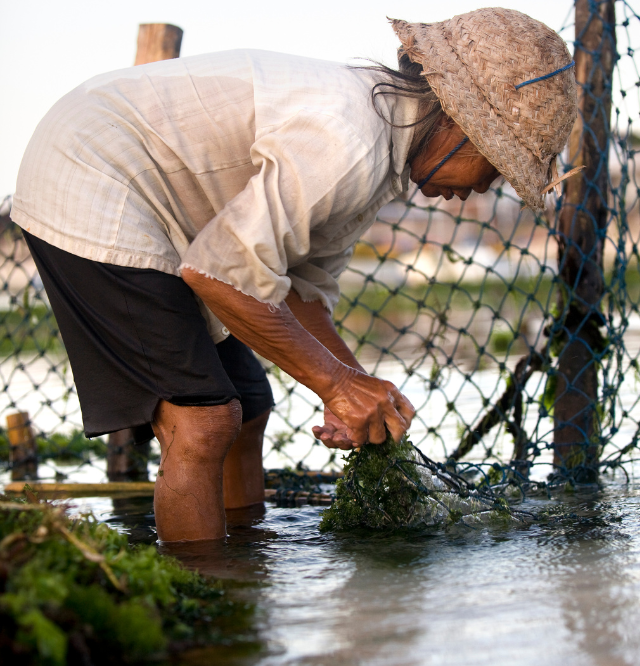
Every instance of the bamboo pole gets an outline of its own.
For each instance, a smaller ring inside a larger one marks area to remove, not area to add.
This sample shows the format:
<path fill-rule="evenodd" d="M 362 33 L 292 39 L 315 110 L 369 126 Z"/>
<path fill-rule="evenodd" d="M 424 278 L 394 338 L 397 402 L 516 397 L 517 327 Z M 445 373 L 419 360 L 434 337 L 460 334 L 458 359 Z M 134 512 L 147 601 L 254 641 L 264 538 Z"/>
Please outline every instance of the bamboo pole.
<path fill-rule="evenodd" d="M 603 265 L 603 241 L 608 219 L 608 158 L 610 134 L 611 88 L 616 49 L 614 0 L 605 0 L 596 4 L 586 0 L 576 0 L 575 9 L 576 28 L 575 69 L 579 99 L 579 116 L 571 135 L 569 145 L 569 160 L 573 166 L 586 166 L 581 176 L 568 180 L 559 221 L 559 235 L 560 311 L 565 313 L 563 339 L 566 343 L 559 354 L 554 421 L 554 464 L 561 468 L 572 469 L 579 480 L 594 480 L 597 470 L 599 429 L 597 356 L 602 349 L 603 341 L 599 328 L 602 324 L 601 303 L 604 292 Z"/>
<path fill-rule="evenodd" d="M 10 445 L 11 479 L 15 481 L 26 479 L 36 479 L 38 471 L 36 444 L 32 429 L 28 412 L 18 412 L 6 416 L 8 438 Z"/>
<path fill-rule="evenodd" d="M 126 429 L 109 434 L 107 448 L 107 479 L 114 482 L 127 480 L 136 481 L 148 481 L 148 476 L 147 464 L 150 450 L 150 440 L 139 444 L 135 444 L 135 429 Z"/>
<path fill-rule="evenodd" d="M 5 485 L 4 492 L 11 495 L 19 495 L 24 493 L 27 485 L 29 490 L 37 494 L 39 499 L 64 499 L 69 498 L 106 496 L 119 498 L 126 497 L 153 497 L 155 484 L 151 482 L 119 482 L 97 483 L 36 483 L 13 482 Z M 330 505 L 332 500 L 331 495 L 324 493 L 313 493 L 301 491 L 287 491 L 281 492 L 275 489 L 265 489 L 265 501 L 276 502 L 282 506 L 301 506 L 306 504 L 323 505 Z"/>
<path fill-rule="evenodd" d="M 85 483 L 48 483 L 32 482 L 26 483 L 17 481 L 5 485 L 4 493 L 15 495 L 24 493 L 26 485 L 42 499 L 61 499 L 77 497 L 122 496 L 153 496 L 155 483 L 151 482 L 131 482 Z"/>
<path fill-rule="evenodd" d="M 109 434 L 107 449 L 107 476 L 110 481 L 118 481 L 126 479 L 137 480 L 148 479 L 147 462 L 149 451 L 149 442 L 135 446 L 132 428 Z M 134 65 L 140 65 L 179 57 L 183 32 L 181 28 L 168 24 L 140 24 L 137 43 L 137 52 Z"/>

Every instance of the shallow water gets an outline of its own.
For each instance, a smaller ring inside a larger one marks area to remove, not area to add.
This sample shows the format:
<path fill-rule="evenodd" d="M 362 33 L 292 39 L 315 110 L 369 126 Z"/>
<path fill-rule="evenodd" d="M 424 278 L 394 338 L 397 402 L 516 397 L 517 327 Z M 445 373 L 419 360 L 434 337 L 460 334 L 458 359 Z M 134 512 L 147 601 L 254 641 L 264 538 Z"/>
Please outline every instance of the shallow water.
<path fill-rule="evenodd" d="M 187 565 L 215 575 L 258 582 L 241 592 L 256 604 L 260 636 L 265 646 L 261 654 L 243 658 L 230 651 L 222 658 L 219 652 L 184 658 L 183 664 L 224 664 L 230 666 L 348 665 L 537 666 L 616 666 L 640 664 L 640 486 L 610 482 L 601 490 L 586 489 L 575 495 L 555 498 L 576 518 L 509 529 L 467 529 L 421 536 L 319 535 L 320 507 L 284 508 L 268 507 L 264 516 L 231 515 L 227 542 L 169 550 Z M 97 517 L 130 534 L 132 541 L 155 542 L 151 499 L 77 499 L 76 506 L 92 509 Z M 423 419 L 438 423 L 445 400 L 454 399 L 462 413 L 477 414 L 481 408 L 477 392 L 454 376 L 443 394 L 422 408 Z M 61 467 L 52 463 L 40 465 L 41 480 L 52 480 L 62 471 L 71 481 L 98 482 L 106 480 L 105 460 L 93 460 L 88 464 Z M 499 383 L 495 370 L 475 374 L 475 382 L 484 393 Z M 414 377 L 403 389 L 418 406 L 425 389 Z M 322 467 L 328 452 L 317 446 L 305 460 L 312 469 Z M 624 408 L 636 402 L 638 390 L 631 377 L 621 395 Z M 296 462 L 304 456 L 308 446 L 301 434 L 287 450 Z M 444 441 L 456 442 L 456 423 L 453 417 L 438 429 Z M 620 445 L 628 444 L 635 431 L 628 422 L 617 435 Z M 390 366 L 380 374 L 399 383 L 403 368 Z M 277 467 L 287 461 L 268 454 L 265 467 Z M 423 450 L 440 461 L 443 453 L 435 446 Z M 35 398 L 25 374 L 25 401 Z M 300 412 L 315 405 L 299 401 L 291 406 Z M 550 502 L 539 498 L 523 508 L 537 508 Z M 424 434 L 419 423 L 412 434 L 418 442 Z M 285 427 L 276 418 L 270 426 L 274 432 Z M 75 414 L 78 408 L 69 401 L 64 408 Z M 535 414 L 525 424 L 532 433 Z M 33 403 L 32 414 L 45 418 Z M 541 479 L 550 469 L 540 466 Z M 0 487 L 9 476 L 0 473 Z M 158 467 L 150 464 L 151 479 Z"/>
<path fill-rule="evenodd" d="M 401 666 L 428 664 L 449 666 L 490 665 L 632 665 L 640 662 L 640 486 L 610 483 L 602 490 L 588 489 L 552 500 L 530 500 L 529 508 L 560 504 L 566 516 L 562 520 L 509 529 L 464 529 L 419 536 L 321 535 L 317 529 L 321 508 L 267 508 L 265 515 L 230 514 L 229 539 L 221 542 L 162 549 L 203 572 L 258 583 L 241 592 L 256 603 L 260 634 L 266 649 L 251 658 L 225 659 L 225 664 L 295 665 L 354 664 Z M 133 540 L 154 541 L 150 500 L 101 500 L 89 503 L 101 519 L 132 534 Z"/>

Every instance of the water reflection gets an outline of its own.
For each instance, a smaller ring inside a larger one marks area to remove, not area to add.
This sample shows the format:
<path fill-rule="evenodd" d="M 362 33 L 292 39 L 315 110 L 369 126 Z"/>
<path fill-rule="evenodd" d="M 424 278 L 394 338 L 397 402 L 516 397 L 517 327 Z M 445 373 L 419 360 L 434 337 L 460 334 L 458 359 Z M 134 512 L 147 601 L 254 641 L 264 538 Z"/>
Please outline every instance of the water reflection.
<path fill-rule="evenodd" d="M 639 562 L 638 501 L 635 497 L 619 498 L 589 498 L 579 509 L 580 518 L 575 524 L 560 532 L 550 534 L 545 541 L 545 550 L 554 553 L 548 564 L 550 572 L 557 584 L 556 590 L 562 606 L 565 626 L 577 644 L 578 649 L 596 666 L 631 666 L 638 663 L 640 652 L 640 636 L 637 631 L 640 621 L 640 601 L 637 575 Z"/>
<path fill-rule="evenodd" d="M 318 533 L 319 507 L 267 508 L 266 512 L 229 512 L 227 540 L 161 545 L 161 550 L 206 574 L 257 582 L 241 592 L 257 605 L 261 634 L 268 650 L 251 662 L 261 666 L 370 664 L 394 666 L 435 665 L 548 666 L 625 666 L 640 663 L 640 598 L 640 523 L 637 518 L 640 500 L 634 489 L 617 487 L 560 497 L 565 509 L 565 518 L 516 529 L 486 529 L 388 537 L 354 534 L 326 536 Z M 140 537 L 152 522 L 150 501 L 117 500 L 111 520 Z M 531 500 L 539 506 L 547 500 Z"/>
<path fill-rule="evenodd" d="M 155 522 L 152 497 L 112 497 L 113 512 L 111 516 L 105 518 L 105 522 L 118 529 L 126 531 L 129 535 L 130 542 L 137 543 L 153 544 L 156 540 Z"/>
<path fill-rule="evenodd" d="M 160 542 L 158 546 L 159 552 L 179 559 L 187 568 L 198 571 L 204 575 L 248 581 L 264 580 L 268 574 L 268 557 L 264 551 L 266 543 L 277 538 L 277 532 L 261 526 L 266 512 L 264 505 L 227 511 L 227 539 L 174 542 Z"/>

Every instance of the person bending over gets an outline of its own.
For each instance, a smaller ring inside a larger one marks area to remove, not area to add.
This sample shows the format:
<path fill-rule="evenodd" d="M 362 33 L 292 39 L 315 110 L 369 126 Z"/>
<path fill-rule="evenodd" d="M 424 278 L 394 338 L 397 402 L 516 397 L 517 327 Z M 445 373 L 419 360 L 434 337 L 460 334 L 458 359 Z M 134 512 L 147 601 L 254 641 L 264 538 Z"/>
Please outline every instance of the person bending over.
<path fill-rule="evenodd" d="M 415 409 L 392 383 L 367 374 L 337 333 L 330 316 L 339 296 L 337 279 L 348 263 L 355 243 L 373 222 L 379 209 L 416 182 L 426 197 L 466 198 L 472 190 L 482 193 L 502 174 L 531 208 L 542 209 L 544 192 L 576 116 L 576 86 L 570 55 L 563 41 L 550 29 L 516 10 L 482 9 L 433 25 L 391 21 L 401 42 L 398 71 L 379 65 L 354 68 L 331 62 L 253 50 L 236 50 L 158 62 L 93 77 L 58 101 L 36 128 L 21 165 L 11 218 L 21 226 L 45 286 L 70 358 L 88 438 L 132 427 L 142 440 L 156 434 L 163 454 L 154 496 L 158 538 L 164 541 L 215 539 L 225 536 L 225 510 L 263 502 L 262 439 L 273 400 L 266 376 L 252 349 L 316 393 L 324 403 L 324 423 L 312 429 L 325 446 L 343 449 L 384 442 L 387 429 L 397 441 L 410 426 Z"/>

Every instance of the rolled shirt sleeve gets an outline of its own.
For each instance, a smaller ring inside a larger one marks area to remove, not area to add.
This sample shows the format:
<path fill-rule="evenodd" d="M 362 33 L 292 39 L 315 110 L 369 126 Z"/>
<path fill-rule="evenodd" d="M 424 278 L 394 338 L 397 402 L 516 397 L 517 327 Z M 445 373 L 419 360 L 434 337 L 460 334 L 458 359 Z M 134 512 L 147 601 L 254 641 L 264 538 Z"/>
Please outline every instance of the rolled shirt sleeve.
<path fill-rule="evenodd" d="M 361 227 L 370 224 L 372 195 L 389 176 L 390 162 L 388 142 L 375 142 L 368 147 L 344 120 L 320 113 L 301 111 L 279 128 L 268 128 L 251 148 L 251 159 L 260 172 L 251 178 L 244 190 L 230 201 L 198 234 L 184 256 L 181 268 L 187 267 L 228 284 L 260 301 L 277 305 L 283 301 L 293 284 L 303 300 L 319 299 L 331 311 L 337 302 L 339 294 L 336 278 L 349 262 L 352 246 Z M 379 149 L 386 143 L 386 150 Z"/>
<path fill-rule="evenodd" d="M 347 266 L 353 254 L 353 245 L 338 254 L 323 257 L 317 257 L 311 258 L 304 263 L 289 270 L 287 274 L 291 281 L 291 286 L 304 302 L 316 300 L 320 300 L 326 309 L 332 313 L 339 300 L 340 290 L 337 279 Z"/>

